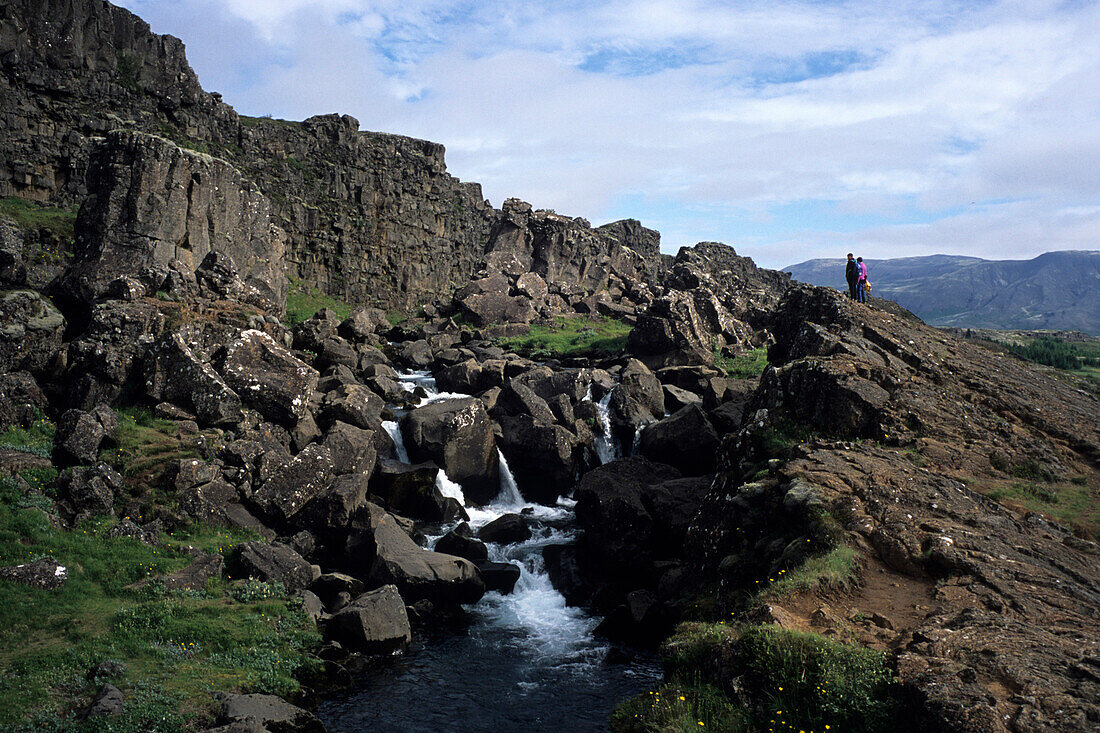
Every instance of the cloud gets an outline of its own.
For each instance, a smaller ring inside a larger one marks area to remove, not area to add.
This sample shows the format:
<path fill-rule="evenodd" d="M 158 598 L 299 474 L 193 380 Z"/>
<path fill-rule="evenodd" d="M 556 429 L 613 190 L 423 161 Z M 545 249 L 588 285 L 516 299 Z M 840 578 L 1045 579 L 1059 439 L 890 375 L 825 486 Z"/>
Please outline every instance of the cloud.
<path fill-rule="evenodd" d="M 1028 256 L 1056 247 L 1096 248 L 1096 209 L 1100 199 L 1100 8 L 1091 3 L 1029 2 L 739 2 L 652 0 L 641 2 L 470 2 L 466 0 L 126 0 L 158 30 L 183 37 L 200 78 L 243 112 L 297 118 L 339 110 L 357 117 L 364 128 L 423 137 L 447 144 L 451 173 L 480 182 L 494 204 L 511 195 L 598 223 L 627 215 L 662 231 L 666 250 L 701 240 L 727 241 L 768 266 L 781 266 L 860 241 L 878 257 L 937 251 Z"/>

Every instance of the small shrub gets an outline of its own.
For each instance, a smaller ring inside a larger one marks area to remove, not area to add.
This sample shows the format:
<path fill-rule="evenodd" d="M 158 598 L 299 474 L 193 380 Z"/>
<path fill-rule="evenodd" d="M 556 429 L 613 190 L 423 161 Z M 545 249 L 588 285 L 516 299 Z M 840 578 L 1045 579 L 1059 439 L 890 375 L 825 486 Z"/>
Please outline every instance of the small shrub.
<path fill-rule="evenodd" d="M 247 603 L 259 600 L 275 598 L 285 598 L 286 594 L 285 586 L 280 581 L 262 581 L 254 578 L 250 578 L 234 586 L 230 591 L 230 596 L 243 603 Z"/>

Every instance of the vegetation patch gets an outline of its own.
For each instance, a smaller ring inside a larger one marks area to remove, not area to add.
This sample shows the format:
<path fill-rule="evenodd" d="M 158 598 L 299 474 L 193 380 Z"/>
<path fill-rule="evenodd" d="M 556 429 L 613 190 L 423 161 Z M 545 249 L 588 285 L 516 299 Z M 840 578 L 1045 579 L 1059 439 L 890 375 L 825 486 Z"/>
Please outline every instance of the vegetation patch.
<path fill-rule="evenodd" d="M 50 457 L 52 450 L 56 425 L 47 417 L 39 413 L 29 426 L 10 426 L 0 434 L 0 449 L 20 451 L 46 457 Z"/>
<path fill-rule="evenodd" d="M 62 241 L 69 242 L 75 237 L 74 230 L 77 213 L 75 209 L 46 206 L 17 197 L 0 198 L 0 217 L 10 220 L 23 231 L 34 231 L 45 230 L 54 234 L 56 238 Z"/>
<path fill-rule="evenodd" d="M 736 705 L 718 688 L 709 684 L 671 683 L 631 699 L 619 706 L 611 716 L 611 730 L 615 733 L 680 733 L 693 730 L 712 730 L 727 733 L 747 733 L 755 730 L 750 712 Z"/>
<path fill-rule="evenodd" d="M 796 632 L 769 625 L 732 628 L 725 624 L 685 623 L 663 646 L 661 652 L 667 670 L 668 684 L 627 701 L 616 710 L 612 718 L 613 731 L 681 731 L 708 728 L 726 731 L 890 731 L 898 729 L 900 702 L 899 691 L 885 653 L 838 642 L 816 634 Z M 741 678 L 740 703 L 729 696 L 726 686 L 732 678 Z"/>
<path fill-rule="evenodd" d="M 1100 541 L 1100 497 L 1085 481 L 1075 480 L 1051 483 L 1022 480 L 1015 480 L 1009 483 L 985 487 L 979 485 L 975 487 L 996 501 L 1020 510 L 1038 512 L 1070 527 L 1077 535 L 1089 540 Z"/>
<path fill-rule="evenodd" d="M 1006 350 L 1020 358 L 1029 361 L 1054 367 L 1063 370 L 1095 374 L 1100 373 L 1100 339 L 1082 342 L 1071 342 L 1045 336 L 1041 336 L 1023 345 L 1013 344 L 1002 344 Z"/>
<path fill-rule="evenodd" d="M 777 599 L 798 592 L 809 591 L 825 587 L 846 587 L 854 583 L 857 577 L 856 552 L 846 545 L 838 545 L 825 554 L 807 558 L 803 563 L 789 571 L 783 570 L 779 571 L 774 578 L 770 578 L 766 586 L 756 597 L 758 602 Z"/>
<path fill-rule="evenodd" d="M 797 421 L 789 417 L 780 415 L 764 428 L 754 433 L 753 437 L 756 442 L 760 452 L 768 458 L 789 459 L 797 446 L 820 436 L 819 432 L 812 426 Z"/>
<path fill-rule="evenodd" d="M 289 327 L 293 327 L 313 316 L 317 312 L 325 307 L 334 311 L 338 316 L 342 320 L 348 317 L 353 309 L 353 305 L 328 295 L 315 288 L 300 281 L 291 280 L 286 300 L 286 315 L 284 321 Z"/>
<path fill-rule="evenodd" d="M 738 641 L 739 662 L 749 672 L 760 703 L 757 722 L 760 726 L 779 731 L 824 730 L 857 731 L 892 731 L 897 729 L 895 715 L 899 708 L 897 688 L 886 653 L 837 642 L 817 634 L 792 631 L 775 626 L 749 626 Z"/>
<path fill-rule="evenodd" d="M 100 684 L 108 681 L 122 689 L 127 703 L 123 715 L 110 721 L 110 731 L 184 731 L 201 729 L 210 722 L 211 691 L 221 690 L 292 695 L 300 688 L 294 674 L 317 665 L 307 652 L 320 638 L 296 600 L 271 593 L 231 593 L 227 579 L 213 578 L 199 591 L 165 592 L 163 583 L 133 584 L 184 568 L 192 560 L 186 548 L 192 546 L 228 555 L 236 544 L 252 537 L 244 532 L 197 527 L 185 532 L 166 533 L 156 548 L 129 538 L 109 538 L 107 533 L 117 520 L 105 516 L 88 520 L 69 531 L 59 528 L 40 506 L 25 506 L 25 497 L 13 478 L 0 478 L 0 565 L 11 565 L 49 556 L 68 569 L 68 582 L 57 590 L 42 590 L 7 581 L 0 582 L 0 672 L 5 680 L 5 693 L 0 698 L 0 729 L 7 731 L 104 731 L 103 720 L 77 724 L 72 714 L 87 704 Z M 121 663 L 121 672 L 89 678 L 88 669 L 110 659 Z"/>
<path fill-rule="evenodd" d="M 730 377 L 740 379 L 751 379 L 759 377 L 768 365 L 766 348 L 761 347 L 731 357 L 724 354 L 717 348 L 714 349 L 714 363 L 716 367 L 722 370 Z"/>
<path fill-rule="evenodd" d="M 593 318 L 582 316 L 557 316 L 551 324 L 533 324 L 529 333 L 519 336 L 499 339 L 495 342 L 501 347 L 531 358 L 596 357 L 604 357 L 620 353 L 624 350 L 632 327 L 620 320 L 603 317 Z"/>

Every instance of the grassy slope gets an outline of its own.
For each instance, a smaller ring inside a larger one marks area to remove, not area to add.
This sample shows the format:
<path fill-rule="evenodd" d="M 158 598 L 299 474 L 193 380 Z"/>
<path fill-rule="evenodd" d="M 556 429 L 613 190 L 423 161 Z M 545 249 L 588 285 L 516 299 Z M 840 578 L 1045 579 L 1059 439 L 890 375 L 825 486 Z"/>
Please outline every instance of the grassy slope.
<path fill-rule="evenodd" d="M 22 476 L 32 488 L 25 492 L 13 477 L 0 478 L 0 565 L 12 565 L 50 556 L 69 569 L 69 580 L 60 590 L 39 590 L 11 582 L 0 582 L 0 671 L 7 683 L 0 700 L 0 730 L 101 730 L 97 723 L 75 724 L 71 713 L 86 704 L 103 679 L 87 680 L 88 667 L 111 658 L 124 663 L 125 672 L 109 681 L 121 688 L 128 702 L 123 717 L 111 721 L 111 731 L 179 731 L 197 729 L 210 720 L 211 690 L 258 691 L 291 695 L 300 687 L 293 674 L 316 664 L 307 651 L 319 638 L 295 599 L 288 599 L 280 587 L 223 577 L 210 580 L 202 591 L 165 593 L 161 584 L 133 587 L 136 582 L 179 570 L 190 562 L 189 547 L 230 556 L 235 545 L 252 537 L 242 532 L 198 526 L 162 535 L 160 546 L 153 547 L 128 538 L 111 538 L 106 535 L 117 519 L 97 516 L 67 531 L 49 513 L 52 508 L 50 479 L 58 472 L 53 468 L 24 471 Z M 157 492 L 164 465 L 190 453 L 169 422 L 153 418 L 146 410 L 123 411 L 117 447 L 103 453 L 122 470 L 131 493 Z M 28 428 L 8 428 L 0 437 L 8 446 L 41 454 L 52 443 L 52 424 L 43 417 Z"/>
<path fill-rule="evenodd" d="M 552 325 L 533 324 L 529 333 L 521 336 L 500 339 L 496 342 L 502 347 L 532 358 L 593 356 L 598 357 L 611 355 L 621 352 L 625 347 L 631 328 L 628 324 L 609 318 L 590 319 L 584 316 L 558 316 Z"/>

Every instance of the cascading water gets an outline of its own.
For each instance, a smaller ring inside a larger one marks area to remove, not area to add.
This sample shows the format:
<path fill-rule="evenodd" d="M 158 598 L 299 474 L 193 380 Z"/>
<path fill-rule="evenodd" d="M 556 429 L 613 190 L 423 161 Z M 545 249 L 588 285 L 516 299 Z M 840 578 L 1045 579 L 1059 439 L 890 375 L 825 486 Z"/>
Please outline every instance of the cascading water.
<path fill-rule="evenodd" d="M 420 633 L 405 654 L 385 659 L 351 691 L 322 703 L 318 711 L 329 731 L 396 730 L 429 733 L 444 731 L 602 730 L 613 707 L 617 702 L 659 682 L 660 667 L 648 658 L 628 664 L 611 664 L 604 661 L 609 647 L 592 635 L 598 621 L 579 608 L 567 606 L 564 597 L 552 586 L 541 555 L 547 545 L 567 543 L 575 537 L 573 501 L 562 497 L 554 507 L 525 502 L 505 457 L 499 451 L 501 493 L 486 507 L 465 507 L 474 530 L 507 513 L 524 513 L 533 534 L 527 541 L 506 545 L 487 543 L 490 560 L 518 565 L 521 574 L 512 594 L 488 593 L 478 603 L 468 607 L 470 622 L 465 631 L 432 638 Z M 430 375 L 416 373 L 399 375 L 409 385 L 423 387 L 429 394 L 420 404 L 466 395 L 440 396 Z M 465 504 L 462 488 L 441 470 L 436 481 L 440 492 Z M 408 459 L 396 422 L 384 424 L 397 446 L 399 458 Z"/>
<path fill-rule="evenodd" d="M 598 417 L 600 425 L 600 432 L 595 436 L 594 447 L 602 465 L 615 460 L 621 457 L 621 450 L 616 439 L 612 433 L 609 412 L 609 406 L 613 390 L 609 390 L 597 403 Z M 584 399 L 588 401 L 594 401 L 590 384 Z"/>

